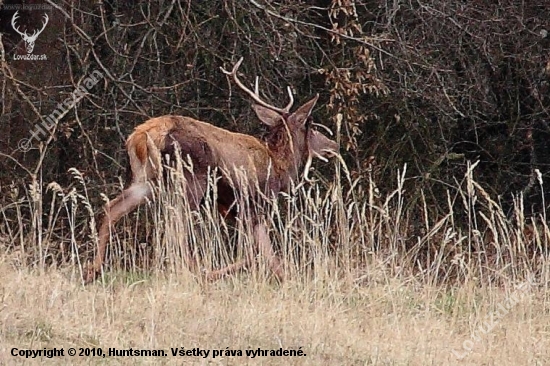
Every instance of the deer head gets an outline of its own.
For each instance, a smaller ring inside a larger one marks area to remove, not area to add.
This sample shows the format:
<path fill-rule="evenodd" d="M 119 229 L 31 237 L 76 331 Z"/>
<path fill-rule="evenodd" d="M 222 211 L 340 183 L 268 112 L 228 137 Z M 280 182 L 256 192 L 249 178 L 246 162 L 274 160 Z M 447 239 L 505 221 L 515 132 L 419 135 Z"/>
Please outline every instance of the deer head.
<path fill-rule="evenodd" d="M 15 23 L 18 17 L 18 12 L 17 10 L 12 18 L 11 24 L 14 30 L 21 36 L 25 43 L 27 53 L 32 53 L 34 48 L 36 39 L 42 32 L 45 28 L 47 24 L 49 19 L 47 14 L 44 15 L 44 19 L 42 27 L 40 30 L 35 30 L 32 35 L 28 35 L 26 31 L 25 32 L 21 32 Z"/>
<path fill-rule="evenodd" d="M 290 100 L 284 108 L 279 108 L 262 100 L 259 95 L 259 78 L 256 77 L 254 92 L 245 86 L 238 77 L 237 72 L 243 60 L 241 57 L 230 72 L 221 67 L 222 72 L 233 78 L 236 84 L 256 102 L 253 107 L 260 121 L 271 129 L 265 141 L 273 154 L 279 157 L 283 164 L 288 166 L 288 179 L 296 180 L 299 168 L 305 164 L 304 179 L 310 181 L 308 174 L 312 161 L 314 157 L 327 161 L 327 157 L 338 155 L 338 144 L 321 133 L 315 128 L 320 127 L 326 130 L 332 135 L 331 131 L 324 125 L 313 123 L 311 113 L 318 99 L 319 94 L 290 114 L 294 99 L 291 88 L 287 86 L 287 90 Z M 281 140 L 287 141 L 287 145 L 279 144 Z"/>

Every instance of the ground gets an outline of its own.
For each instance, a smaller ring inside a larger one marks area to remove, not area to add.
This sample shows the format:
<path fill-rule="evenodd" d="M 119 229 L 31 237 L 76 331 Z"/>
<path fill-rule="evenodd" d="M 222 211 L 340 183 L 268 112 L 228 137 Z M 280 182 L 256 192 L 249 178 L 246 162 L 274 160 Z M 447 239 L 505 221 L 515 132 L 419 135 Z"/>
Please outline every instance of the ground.
<path fill-rule="evenodd" d="M 491 288 L 465 284 L 455 288 L 431 286 L 410 279 L 386 278 L 381 274 L 364 276 L 370 281 L 342 277 L 291 279 L 282 284 L 244 274 L 210 284 L 201 283 L 190 274 L 158 273 L 142 279 L 133 279 L 123 273 L 112 273 L 102 281 L 88 286 L 81 285 L 78 271 L 70 267 L 41 271 L 15 267 L 6 256 L 0 262 L 0 364 L 50 364 L 125 365 L 144 364 L 297 365 L 542 365 L 550 363 L 547 295 L 535 284 L 519 284 Z M 100 347 L 105 354 L 112 348 L 120 350 L 165 350 L 166 357 L 132 357 L 66 356 L 71 346 L 79 352 L 90 352 Z M 26 359 L 22 356 L 11 356 L 12 349 L 64 349 L 65 357 Z M 302 357 L 267 356 L 246 357 L 245 350 L 303 350 Z M 188 350 L 210 350 L 209 356 L 172 356 L 171 349 Z M 225 356 L 226 350 L 241 351 L 243 356 Z M 213 358 L 213 350 L 223 353 Z M 492 315 L 492 329 L 487 323 Z"/>

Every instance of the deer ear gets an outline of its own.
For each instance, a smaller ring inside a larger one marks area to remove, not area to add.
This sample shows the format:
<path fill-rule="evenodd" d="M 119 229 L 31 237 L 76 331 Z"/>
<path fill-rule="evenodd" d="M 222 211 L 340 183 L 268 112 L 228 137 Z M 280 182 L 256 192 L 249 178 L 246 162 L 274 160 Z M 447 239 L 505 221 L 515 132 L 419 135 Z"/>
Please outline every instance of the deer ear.
<path fill-rule="evenodd" d="M 261 122 L 269 126 L 273 127 L 278 125 L 282 123 L 283 117 L 279 113 L 272 110 L 264 107 L 260 105 L 254 104 L 253 108 Z"/>
<path fill-rule="evenodd" d="M 315 97 L 297 109 L 289 118 L 290 123 L 294 125 L 300 126 L 304 124 L 307 120 L 319 97 L 319 93 Z"/>

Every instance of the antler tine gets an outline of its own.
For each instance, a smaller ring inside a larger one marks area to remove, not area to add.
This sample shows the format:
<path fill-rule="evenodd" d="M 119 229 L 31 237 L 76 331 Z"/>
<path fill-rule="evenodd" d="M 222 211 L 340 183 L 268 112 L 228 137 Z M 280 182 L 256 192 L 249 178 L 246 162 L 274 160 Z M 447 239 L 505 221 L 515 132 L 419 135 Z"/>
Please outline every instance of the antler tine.
<path fill-rule="evenodd" d="M 44 22 L 42 30 L 44 30 L 45 26 L 48 24 L 49 18 L 47 14 L 44 14 Z"/>
<path fill-rule="evenodd" d="M 22 36 L 27 34 L 25 33 L 27 32 L 23 33 L 18 29 L 20 28 L 16 25 L 16 21 L 19 17 L 18 11 L 17 10 L 12 18 L 12 20 L 11 24 L 15 31 Z"/>
<path fill-rule="evenodd" d="M 292 106 L 293 106 L 294 100 L 292 91 L 290 86 L 287 86 L 287 90 L 289 95 L 290 100 L 286 107 L 283 109 L 288 113 L 289 113 Z"/>
<path fill-rule="evenodd" d="M 325 129 L 330 136 L 333 136 L 334 135 L 332 131 L 326 126 L 318 123 L 312 123 L 313 126 L 321 127 L 321 128 Z"/>
<path fill-rule="evenodd" d="M 279 108 L 272 105 L 262 100 L 259 95 L 259 77 L 256 77 L 255 86 L 255 91 L 253 92 L 240 81 L 237 75 L 238 68 L 239 68 L 244 58 L 242 56 L 234 66 L 231 72 L 228 71 L 221 67 L 220 68 L 223 73 L 232 77 L 236 84 L 245 92 L 256 102 L 261 105 L 267 108 L 280 113 L 288 113 L 293 103 L 293 98 L 292 93 L 290 87 L 288 87 L 288 91 L 291 99 L 290 103 L 284 108 Z"/>
<path fill-rule="evenodd" d="M 288 113 L 289 113 L 291 108 L 292 108 L 294 101 L 293 94 L 291 89 L 290 86 L 287 86 L 287 89 L 289 96 L 290 101 L 289 102 L 286 107 L 281 110 L 285 112 Z M 255 94 L 259 96 L 259 76 L 256 76 L 255 85 Z"/>
<path fill-rule="evenodd" d="M 226 70 L 222 67 L 220 67 L 221 70 L 224 74 L 232 76 L 232 75 L 236 75 L 236 72 L 238 68 L 239 68 L 241 64 L 244 59 L 244 57 L 241 57 L 237 63 L 234 66 L 231 72 Z"/>

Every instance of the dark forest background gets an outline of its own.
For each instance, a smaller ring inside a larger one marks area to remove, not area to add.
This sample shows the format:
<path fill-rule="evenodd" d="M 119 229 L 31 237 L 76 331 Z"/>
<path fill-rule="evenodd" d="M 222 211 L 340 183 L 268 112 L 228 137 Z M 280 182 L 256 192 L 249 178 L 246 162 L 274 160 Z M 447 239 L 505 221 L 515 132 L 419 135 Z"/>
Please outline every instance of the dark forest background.
<path fill-rule="evenodd" d="M 336 131 L 337 114 L 343 115 L 341 131 L 342 153 L 354 179 L 372 180 L 382 195 L 395 189 L 399 170 L 407 164 L 405 187 L 407 208 L 414 215 L 427 210 L 434 219 L 448 212 L 447 191 L 453 195 L 461 184 L 470 162 L 480 161 L 473 174 L 483 188 L 510 209 L 515 194 L 522 193 L 528 213 L 541 213 L 549 199 L 536 178 L 539 170 L 544 183 L 548 182 L 550 129 L 548 85 L 550 74 L 549 39 L 550 1 L 483 0 L 477 1 L 435 0 L 410 1 L 388 0 L 296 0 L 142 1 L 28 1 L 23 4 L 48 5 L 49 9 L 19 10 L 18 26 L 29 33 L 41 27 L 46 13 L 50 20 L 36 41 L 34 55 L 46 55 L 48 60 L 26 61 L 13 56 L 26 53 L 24 41 L 11 25 L 16 9 L 9 6 L 20 2 L 4 1 L 0 12 L 1 62 L 0 205 L 5 207 L 1 220 L 10 219 L 9 203 L 34 180 L 44 187 L 55 181 L 66 191 L 79 184 L 68 170 L 75 167 L 82 173 L 93 208 L 98 215 L 103 203 L 101 193 L 113 198 L 126 174 L 125 140 L 134 127 L 151 117 L 169 114 L 187 115 L 238 132 L 261 135 L 262 129 L 250 107 L 250 100 L 223 76 L 219 66 L 230 67 L 242 56 L 241 78 L 251 85 L 258 74 L 265 98 L 280 106 L 287 104 L 286 85 L 293 87 L 298 106 L 319 92 L 320 98 L 313 117 Z M 27 152 L 18 144 L 95 70 L 104 76 L 76 106 L 68 111 L 43 138 L 34 141 Z M 317 165 L 325 184 L 332 179 L 330 163 Z M 421 204 L 420 191 L 428 204 Z"/>

